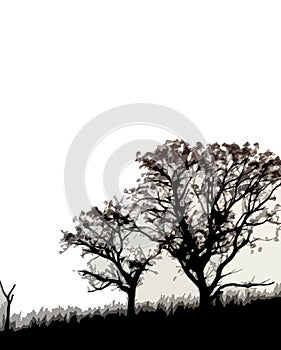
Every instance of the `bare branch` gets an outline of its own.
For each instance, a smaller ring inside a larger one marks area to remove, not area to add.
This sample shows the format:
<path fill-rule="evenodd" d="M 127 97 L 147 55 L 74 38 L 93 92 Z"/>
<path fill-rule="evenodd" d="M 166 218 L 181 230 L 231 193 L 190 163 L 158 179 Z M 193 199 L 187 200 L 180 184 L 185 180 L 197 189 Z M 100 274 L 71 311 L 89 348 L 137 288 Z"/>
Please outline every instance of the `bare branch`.
<path fill-rule="evenodd" d="M 264 281 L 259 283 L 245 282 L 247 283 L 227 283 L 223 285 L 218 287 L 215 292 L 212 296 L 212 299 L 216 298 L 216 296 L 218 296 L 223 289 L 231 287 L 244 288 L 248 288 L 266 286 L 272 285 L 275 283 L 273 282 L 266 282 L 269 280 Z"/>

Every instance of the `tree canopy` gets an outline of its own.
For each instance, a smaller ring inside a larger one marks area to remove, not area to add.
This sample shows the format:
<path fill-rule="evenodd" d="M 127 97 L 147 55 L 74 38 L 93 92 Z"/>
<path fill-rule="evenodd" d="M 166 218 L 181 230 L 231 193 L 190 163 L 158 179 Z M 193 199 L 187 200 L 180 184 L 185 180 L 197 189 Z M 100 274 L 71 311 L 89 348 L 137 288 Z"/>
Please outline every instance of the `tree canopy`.
<path fill-rule="evenodd" d="M 201 306 L 208 305 L 227 287 L 247 287 L 271 284 L 266 281 L 259 283 L 222 283 L 223 278 L 235 271 L 224 272 L 224 270 L 242 248 L 248 245 L 254 250 L 257 246 L 258 242 L 271 240 L 278 241 L 278 234 L 280 227 L 279 213 L 280 207 L 276 202 L 276 192 L 281 185 L 281 160 L 270 151 L 260 152 L 258 143 L 251 146 L 248 142 L 241 147 L 237 144 L 213 144 L 205 146 L 199 143 L 193 147 L 181 140 L 168 141 L 163 145 L 158 146 L 156 151 L 136 156 L 141 168 L 145 169 L 139 187 L 130 191 L 131 195 L 135 197 L 135 202 L 142 212 L 144 219 L 156 230 L 161 248 L 166 250 L 179 261 L 184 272 L 199 289 Z M 266 223 L 276 225 L 276 234 L 271 237 L 257 235 L 255 228 Z"/>
<path fill-rule="evenodd" d="M 87 269 L 79 271 L 81 275 L 89 280 L 92 290 L 102 290 L 108 287 L 116 287 L 128 294 L 128 313 L 133 315 L 136 289 L 141 282 L 143 273 L 149 269 L 162 250 L 166 250 L 173 258 L 177 259 L 184 273 L 198 287 L 202 308 L 209 307 L 214 300 L 218 298 L 224 289 L 230 287 L 240 287 L 247 288 L 272 284 L 269 280 L 258 282 L 224 282 L 226 277 L 237 271 L 226 270 L 239 252 L 248 245 L 252 252 L 262 249 L 261 242 L 278 241 L 281 222 L 279 217 L 280 205 L 276 203 L 276 194 L 281 185 L 281 159 L 271 151 L 261 152 L 257 143 L 253 145 L 247 143 L 241 146 L 235 143 L 221 145 L 217 143 L 206 145 L 199 143 L 193 146 L 182 140 L 174 140 L 160 145 L 152 152 L 137 155 L 137 159 L 143 172 L 136 188 L 124 191 L 126 196 L 119 200 L 115 198 L 107 202 L 103 211 L 94 206 L 88 213 L 83 212 L 75 221 L 75 234 L 63 231 L 64 235 L 62 242 L 65 249 L 71 246 L 82 246 L 82 256 L 92 255 Z M 271 235 L 259 232 L 256 227 L 264 227 L 265 223 L 275 228 Z M 146 243 L 150 241 L 151 249 Z"/>
<path fill-rule="evenodd" d="M 159 254 L 159 249 L 156 247 L 147 249 L 140 244 L 140 236 L 144 234 L 142 230 L 130 216 L 130 209 L 125 205 L 123 200 L 113 199 L 106 203 L 105 207 L 102 212 L 99 208 L 94 207 L 87 213 L 81 212 L 80 216 L 74 219 L 76 233 L 71 233 L 67 231 L 63 231 L 63 237 L 62 241 L 63 251 L 72 246 L 82 248 L 82 257 L 90 255 L 91 259 L 88 262 L 88 268 L 79 271 L 81 276 L 88 279 L 91 287 L 91 291 L 99 291 L 109 287 L 117 288 L 128 294 L 128 315 L 134 315 L 134 309 L 136 289 L 141 283 L 143 273 L 149 269 L 153 264 L 154 260 Z M 148 237 L 142 237 L 142 241 Z"/>

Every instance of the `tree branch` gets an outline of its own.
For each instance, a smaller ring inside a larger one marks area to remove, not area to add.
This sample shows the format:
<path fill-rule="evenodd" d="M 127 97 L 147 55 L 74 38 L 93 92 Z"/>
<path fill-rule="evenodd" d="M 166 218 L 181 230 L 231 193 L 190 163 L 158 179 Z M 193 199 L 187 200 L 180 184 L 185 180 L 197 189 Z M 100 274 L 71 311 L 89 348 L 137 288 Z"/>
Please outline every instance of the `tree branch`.
<path fill-rule="evenodd" d="M 267 280 L 260 283 L 254 283 L 250 282 L 246 283 L 227 283 L 223 285 L 218 287 L 215 292 L 211 297 L 213 299 L 215 299 L 220 293 L 223 289 L 231 287 L 244 288 L 248 288 L 264 286 L 268 286 L 274 284 L 274 282 L 266 282 L 269 280 Z"/>
<path fill-rule="evenodd" d="M 13 295 L 11 296 L 12 293 L 16 286 L 16 284 L 14 284 L 10 291 L 9 290 L 8 295 L 5 291 L 2 283 L 0 280 L 0 287 L 3 294 L 8 302 L 11 303 L 13 299 Z"/>

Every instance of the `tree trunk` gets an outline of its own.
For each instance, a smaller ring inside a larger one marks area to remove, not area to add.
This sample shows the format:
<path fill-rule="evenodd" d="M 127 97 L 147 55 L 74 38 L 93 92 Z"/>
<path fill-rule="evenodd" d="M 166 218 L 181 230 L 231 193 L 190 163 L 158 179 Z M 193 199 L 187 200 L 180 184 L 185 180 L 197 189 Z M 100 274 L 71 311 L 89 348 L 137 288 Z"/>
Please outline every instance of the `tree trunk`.
<path fill-rule="evenodd" d="M 211 303 L 212 301 L 209 290 L 208 289 L 206 286 L 201 286 L 203 287 L 199 287 L 199 291 L 200 297 L 199 299 L 200 303 L 200 309 L 203 311 L 208 311 L 211 307 L 212 304 Z"/>
<path fill-rule="evenodd" d="M 131 287 L 128 293 L 128 298 L 127 315 L 129 317 L 134 317 L 135 315 L 135 303 L 136 291 L 136 287 Z"/>
<path fill-rule="evenodd" d="M 1 280 L 0 281 L 0 289 L 5 297 L 6 299 L 7 306 L 6 311 L 6 315 L 4 329 L 5 331 L 9 331 L 10 325 L 10 312 L 11 304 L 13 300 L 14 296 L 13 291 L 15 289 L 16 285 L 15 283 L 9 292 L 10 293 L 6 293 L 3 287 Z"/>
<path fill-rule="evenodd" d="M 9 331 L 10 325 L 10 309 L 11 303 L 9 302 L 7 302 L 6 316 L 5 321 L 4 329 L 5 331 Z"/>

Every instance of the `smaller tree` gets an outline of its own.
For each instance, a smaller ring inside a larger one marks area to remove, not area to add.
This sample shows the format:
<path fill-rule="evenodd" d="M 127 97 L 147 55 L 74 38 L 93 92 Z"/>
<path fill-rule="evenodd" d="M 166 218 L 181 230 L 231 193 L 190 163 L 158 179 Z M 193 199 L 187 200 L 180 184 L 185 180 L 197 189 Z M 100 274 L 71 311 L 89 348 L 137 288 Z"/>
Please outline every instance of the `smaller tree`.
<path fill-rule="evenodd" d="M 153 264 L 154 260 L 160 253 L 159 248 L 151 248 L 151 241 L 148 249 L 145 245 L 147 239 L 145 231 L 137 224 L 137 220 L 132 220 L 130 209 L 123 204 L 123 200 L 116 200 L 107 202 L 103 211 L 94 206 L 88 213 L 82 212 L 78 218 L 74 218 L 76 233 L 74 234 L 67 231 L 61 231 L 64 235 L 61 242 L 63 246 L 63 252 L 71 246 L 75 247 L 79 245 L 82 249 L 82 257 L 88 255 L 92 255 L 92 259 L 88 261 L 88 269 L 80 270 L 79 274 L 88 280 L 92 288 L 89 292 L 100 291 L 109 287 L 115 287 L 126 293 L 128 298 L 127 315 L 132 317 L 135 313 L 135 305 L 136 289 L 141 283 L 143 273 L 148 270 Z"/>
<path fill-rule="evenodd" d="M 6 300 L 6 316 L 5 320 L 4 329 L 6 331 L 8 331 L 10 327 L 10 316 L 11 304 L 13 300 L 14 296 L 14 294 L 12 294 L 16 286 L 16 284 L 13 285 L 13 286 L 8 293 L 6 293 L 3 286 L 1 280 L 0 282 L 0 287 L 3 294 Z"/>

